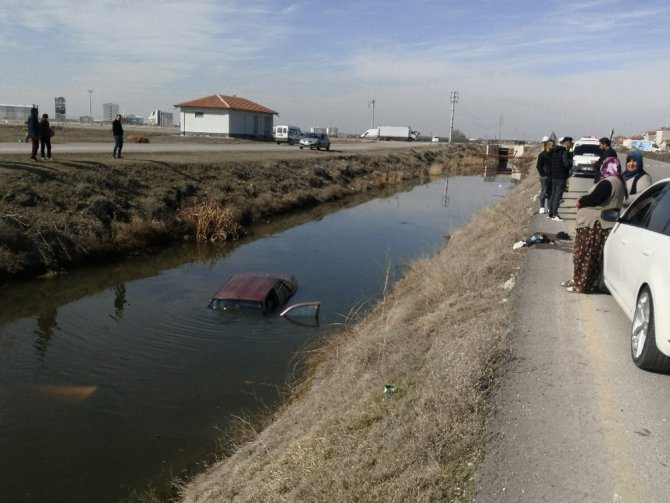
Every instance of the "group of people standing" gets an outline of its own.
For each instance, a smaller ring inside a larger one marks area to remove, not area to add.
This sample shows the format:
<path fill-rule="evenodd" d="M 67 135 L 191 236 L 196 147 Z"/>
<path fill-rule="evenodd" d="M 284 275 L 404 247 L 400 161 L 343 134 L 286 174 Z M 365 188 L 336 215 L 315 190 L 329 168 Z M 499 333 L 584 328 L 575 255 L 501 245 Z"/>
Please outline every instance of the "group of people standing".
<path fill-rule="evenodd" d="M 570 293 L 590 293 L 598 290 L 603 261 L 603 252 L 605 241 L 614 223 L 601 219 L 601 211 L 609 209 L 621 209 L 631 203 L 639 194 L 652 183 L 650 175 L 644 170 L 642 154 L 638 151 L 631 151 L 627 153 L 625 170 L 623 171 L 616 152 L 611 146 L 610 139 L 605 137 L 599 140 L 600 157 L 595 164 L 596 174 L 594 184 L 587 193 L 576 200 L 575 235 L 573 251 L 573 277 L 561 284 Z M 546 138 L 542 152 L 538 155 L 537 168 L 541 178 L 540 203 L 540 213 L 545 213 L 544 206 L 548 196 L 549 205 L 548 210 L 551 219 L 562 221 L 557 212 L 570 172 L 570 167 L 565 173 L 565 156 L 571 161 L 571 152 L 572 138 L 566 137 L 561 139 L 558 146 L 554 146 L 553 141 Z"/>
<path fill-rule="evenodd" d="M 48 118 L 48 114 L 43 114 L 41 118 L 38 118 L 38 108 L 32 107 L 27 122 L 27 140 L 30 140 L 32 145 L 31 150 L 31 160 L 38 161 L 37 154 L 39 147 L 42 160 L 51 160 L 51 141 L 54 131 L 50 125 Z"/>
<path fill-rule="evenodd" d="M 51 138 L 54 134 L 54 130 L 51 126 L 48 119 L 48 114 L 43 114 L 40 120 L 37 107 L 32 107 L 28 118 L 26 122 L 27 128 L 27 132 L 26 141 L 31 141 L 31 159 L 38 162 L 37 153 L 39 148 L 42 160 L 52 160 L 51 151 Z M 112 123 L 112 134 L 114 139 L 113 158 L 121 158 L 124 131 L 122 125 L 123 117 L 119 114 Z"/>
<path fill-rule="evenodd" d="M 573 139 L 569 137 L 560 138 L 558 145 L 548 137 L 544 137 L 542 150 L 538 157 L 536 167 L 541 179 L 540 204 L 540 213 L 547 213 L 548 218 L 557 221 L 564 221 L 557 212 L 563 198 L 563 194 L 567 187 L 567 183 L 572 166 L 572 153 Z"/>

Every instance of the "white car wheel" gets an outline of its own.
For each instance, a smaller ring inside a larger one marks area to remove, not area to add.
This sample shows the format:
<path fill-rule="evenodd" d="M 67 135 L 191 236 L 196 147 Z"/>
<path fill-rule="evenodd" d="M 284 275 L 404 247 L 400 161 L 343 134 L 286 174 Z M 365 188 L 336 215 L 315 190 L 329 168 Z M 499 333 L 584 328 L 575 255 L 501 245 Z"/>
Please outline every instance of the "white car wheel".
<path fill-rule="evenodd" d="M 670 371 L 670 358 L 659 351 L 656 345 L 655 337 L 654 310 L 652 295 L 648 288 L 644 286 L 637 299 L 635 312 L 633 318 L 631 333 L 631 355 L 634 362 L 637 366 L 644 369 L 660 371 Z"/>

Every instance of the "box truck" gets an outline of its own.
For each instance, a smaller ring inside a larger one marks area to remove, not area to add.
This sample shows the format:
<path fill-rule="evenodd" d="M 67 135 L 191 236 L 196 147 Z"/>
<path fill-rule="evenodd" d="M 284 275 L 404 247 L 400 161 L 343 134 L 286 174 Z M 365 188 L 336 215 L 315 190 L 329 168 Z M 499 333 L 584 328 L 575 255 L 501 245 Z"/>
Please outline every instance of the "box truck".
<path fill-rule="evenodd" d="M 418 139 L 419 135 L 418 131 L 412 130 L 411 126 L 378 126 L 378 127 L 370 129 L 361 134 L 361 138 L 385 140 L 391 140 L 414 141 Z"/>

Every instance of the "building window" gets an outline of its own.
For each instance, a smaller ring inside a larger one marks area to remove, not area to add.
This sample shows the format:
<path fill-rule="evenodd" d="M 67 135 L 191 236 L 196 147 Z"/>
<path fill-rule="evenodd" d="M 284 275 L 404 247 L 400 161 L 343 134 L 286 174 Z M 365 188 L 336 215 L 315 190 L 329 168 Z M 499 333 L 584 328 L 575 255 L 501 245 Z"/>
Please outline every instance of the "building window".
<path fill-rule="evenodd" d="M 204 117 L 204 113 L 202 112 L 195 112 L 195 118 L 202 118 Z"/>

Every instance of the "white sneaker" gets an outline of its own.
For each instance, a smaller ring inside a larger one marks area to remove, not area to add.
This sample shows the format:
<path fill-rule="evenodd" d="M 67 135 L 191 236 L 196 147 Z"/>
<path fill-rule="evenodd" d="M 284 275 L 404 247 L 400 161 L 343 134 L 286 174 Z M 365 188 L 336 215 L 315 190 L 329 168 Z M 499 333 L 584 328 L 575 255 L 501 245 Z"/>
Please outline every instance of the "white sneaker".
<path fill-rule="evenodd" d="M 542 214 L 546 213 L 545 212 L 545 208 L 543 207 L 542 207 L 539 209 L 539 213 Z"/>
<path fill-rule="evenodd" d="M 552 218 L 553 221 L 563 222 L 565 220 L 560 217 L 560 216 L 557 215 Z"/>

